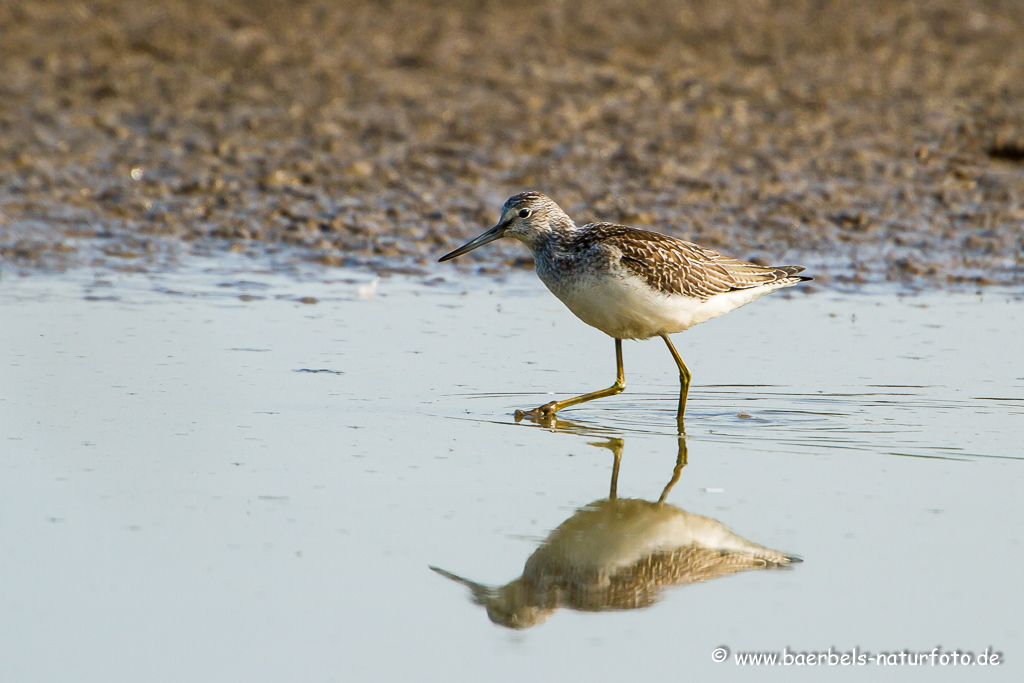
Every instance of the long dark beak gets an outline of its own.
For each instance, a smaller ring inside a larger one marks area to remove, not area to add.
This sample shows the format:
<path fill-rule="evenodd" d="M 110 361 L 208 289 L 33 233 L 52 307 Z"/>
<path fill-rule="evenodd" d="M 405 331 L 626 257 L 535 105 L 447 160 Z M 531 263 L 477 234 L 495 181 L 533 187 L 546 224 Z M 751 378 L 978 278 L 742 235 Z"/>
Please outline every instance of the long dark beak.
<path fill-rule="evenodd" d="M 438 567 L 430 566 L 431 570 L 449 579 L 468 587 L 471 591 L 475 602 L 481 605 L 486 605 L 493 599 L 497 592 L 494 588 L 465 579 Z"/>
<path fill-rule="evenodd" d="M 503 222 L 495 226 L 478 237 L 464 245 L 440 258 L 438 262 L 443 262 L 455 258 L 471 251 L 479 247 L 503 237 L 510 222 Z"/>

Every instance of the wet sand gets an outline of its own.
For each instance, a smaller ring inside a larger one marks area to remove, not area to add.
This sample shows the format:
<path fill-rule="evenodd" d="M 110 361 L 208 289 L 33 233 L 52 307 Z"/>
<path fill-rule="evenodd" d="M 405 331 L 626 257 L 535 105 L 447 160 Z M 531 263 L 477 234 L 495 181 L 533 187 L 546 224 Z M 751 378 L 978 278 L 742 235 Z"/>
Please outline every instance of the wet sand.
<path fill-rule="evenodd" d="M 433 258 L 492 224 L 505 197 L 529 187 L 549 194 L 580 221 L 609 220 L 675 234 L 750 260 L 804 263 L 822 282 L 899 280 L 944 285 L 1024 282 L 1024 5 L 1013 0 L 702 2 L 491 3 L 477 2 L 63 2 L 37 1 L 0 4 L 0 267 L 6 273 L 99 264 L 119 271 L 173 268 L 184 255 L 236 253 L 428 273 Z M 474 253 L 476 269 L 491 272 L 530 266 L 517 244 Z"/>

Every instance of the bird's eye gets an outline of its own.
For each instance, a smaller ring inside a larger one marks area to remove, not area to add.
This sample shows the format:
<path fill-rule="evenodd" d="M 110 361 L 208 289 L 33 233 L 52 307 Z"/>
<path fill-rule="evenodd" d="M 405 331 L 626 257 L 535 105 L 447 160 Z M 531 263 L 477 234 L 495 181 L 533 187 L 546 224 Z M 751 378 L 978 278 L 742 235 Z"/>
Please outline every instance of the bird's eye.
<path fill-rule="evenodd" d="M 526 208 L 522 209 L 518 212 L 518 216 L 523 219 L 525 219 L 529 217 L 532 213 L 533 212 L 529 209 Z"/>

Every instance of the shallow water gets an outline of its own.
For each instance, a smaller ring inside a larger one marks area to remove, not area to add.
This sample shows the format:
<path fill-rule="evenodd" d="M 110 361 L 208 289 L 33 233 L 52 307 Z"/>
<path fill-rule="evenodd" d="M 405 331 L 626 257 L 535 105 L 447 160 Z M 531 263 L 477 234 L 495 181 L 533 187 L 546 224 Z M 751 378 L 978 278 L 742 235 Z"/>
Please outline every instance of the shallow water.
<path fill-rule="evenodd" d="M 466 588 L 430 570 L 431 565 L 490 587 L 512 582 L 551 531 L 609 493 L 614 458 L 609 439 L 622 439 L 617 496 L 657 502 L 677 465 L 674 364 L 658 340 L 625 345 L 626 393 L 565 411 L 557 428 L 514 423 L 513 410 L 609 385 L 615 374 L 612 341 L 579 323 L 530 276 L 427 282 L 349 273 L 329 279 L 196 270 L 176 275 L 73 275 L 0 280 L 0 415 L 4 440 L 0 471 L 0 656 L 7 680 L 470 680 L 790 677 L 792 667 L 745 667 L 712 661 L 712 650 L 777 651 L 1001 651 L 1006 663 L 984 669 L 984 679 L 1020 679 L 1022 534 L 1024 467 L 1024 370 L 1019 362 L 1024 302 L 1003 294 L 777 294 L 675 338 L 694 376 L 687 416 L 686 463 L 665 502 L 723 526 L 754 544 L 800 557 L 803 563 L 662 589 L 651 607 L 593 612 L 561 607 L 532 629 L 511 630 L 492 624 Z M 829 676 L 964 680 L 963 666 L 881 668 L 871 665 L 827 667 Z"/>

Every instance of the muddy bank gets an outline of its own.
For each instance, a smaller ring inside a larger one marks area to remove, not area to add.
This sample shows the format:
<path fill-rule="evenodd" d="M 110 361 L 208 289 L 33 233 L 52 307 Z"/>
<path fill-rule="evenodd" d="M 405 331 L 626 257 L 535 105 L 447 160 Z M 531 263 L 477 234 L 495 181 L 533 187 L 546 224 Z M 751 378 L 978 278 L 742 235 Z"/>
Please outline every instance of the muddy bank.
<path fill-rule="evenodd" d="M 282 251 L 330 265 L 416 268 L 492 224 L 506 196 L 529 187 L 549 194 L 579 220 L 612 220 L 682 236 L 742 258 L 806 263 L 825 279 L 1024 282 L 1024 5 L 1013 0 L 702 2 L 491 3 L 487 2 L 123 2 L 96 0 L 72 3 L 42 1 L 0 4 L 0 267 L 6 272 L 93 264 L 136 269 L 163 267 L 183 254 L 227 249 L 260 255 Z M 528 266 L 525 252 L 512 243 L 472 254 L 483 271 Z"/>

